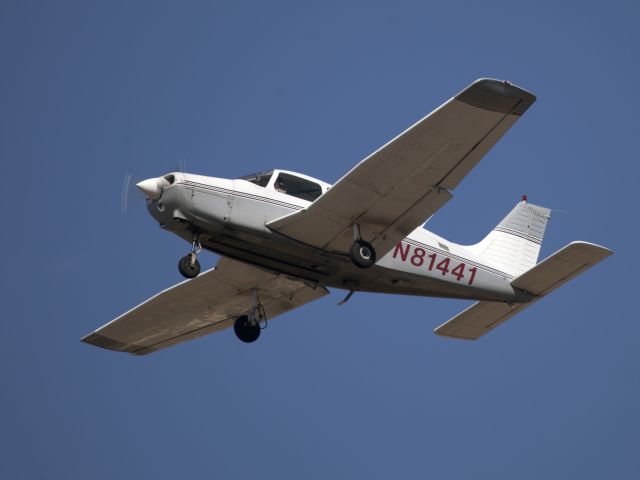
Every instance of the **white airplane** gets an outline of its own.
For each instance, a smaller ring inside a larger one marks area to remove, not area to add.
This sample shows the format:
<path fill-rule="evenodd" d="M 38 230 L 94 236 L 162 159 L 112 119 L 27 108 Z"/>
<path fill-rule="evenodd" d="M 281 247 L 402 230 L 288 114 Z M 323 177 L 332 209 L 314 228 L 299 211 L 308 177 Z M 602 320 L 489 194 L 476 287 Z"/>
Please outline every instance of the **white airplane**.
<path fill-rule="evenodd" d="M 136 185 L 146 194 L 148 211 L 162 227 L 192 244 L 191 252 L 179 261 L 179 271 L 189 279 L 161 292 L 81 339 L 87 343 L 108 349 L 142 355 L 233 326 L 237 337 L 244 342 L 255 342 L 267 320 L 328 294 L 327 287 L 348 290 L 344 304 L 354 292 L 364 291 L 478 300 L 475 304 L 435 329 L 438 335 L 475 340 L 579 274 L 613 253 L 609 249 L 586 242 L 573 242 L 541 262 L 536 263 L 551 210 L 528 203 L 525 197 L 479 244 L 462 246 L 423 229 L 422 225 L 452 197 L 451 192 L 487 152 L 536 100 L 534 95 L 510 83 L 491 79 L 479 79 L 355 166 L 334 185 L 295 172 L 274 170 L 232 180 L 176 172 L 143 181 Z M 223 256 L 216 267 L 201 274 L 197 255 L 203 248 Z"/>

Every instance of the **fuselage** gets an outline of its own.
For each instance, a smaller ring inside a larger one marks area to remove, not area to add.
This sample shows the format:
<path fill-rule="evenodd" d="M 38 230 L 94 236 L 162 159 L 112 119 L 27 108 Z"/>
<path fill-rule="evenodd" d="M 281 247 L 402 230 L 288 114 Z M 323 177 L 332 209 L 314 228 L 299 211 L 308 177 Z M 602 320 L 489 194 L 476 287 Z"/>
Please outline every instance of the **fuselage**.
<path fill-rule="evenodd" d="M 417 228 L 393 249 L 380 258 L 372 268 L 362 269 L 354 266 L 345 252 L 333 252 L 310 246 L 271 231 L 266 223 L 305 208 L 316 198 L 331 188 L 330 184 L 301 174 L 280 170 L 275 170 L 239 179 L 227 179 L 180 173 L 175 173 L 163 176 L 165 184 L 160 198 L 147 200 L 148 210 L 164 230 L 168 230 L 191 242 L 194 232 L 198 234 L 200 242 L 205 249 L 287 275 L 329 287 L 359 291 L 514 302 L 528 301 L 527 295 L 509 285 L 513 277 L 490 266 L 464 247 L 444 239 L 421 227 Z"/>

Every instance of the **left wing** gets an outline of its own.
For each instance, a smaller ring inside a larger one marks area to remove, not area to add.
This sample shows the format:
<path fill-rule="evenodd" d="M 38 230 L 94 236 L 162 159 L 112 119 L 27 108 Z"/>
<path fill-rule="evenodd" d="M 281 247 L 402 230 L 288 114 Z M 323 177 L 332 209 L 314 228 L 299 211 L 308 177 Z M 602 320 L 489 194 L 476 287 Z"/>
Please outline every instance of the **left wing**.
<path fill-rule="evenodd" d="M 352 226 L 358 223 L 362 238 L 373 245 L 380 258 L 398 242 L 423 223 L 452 197 L 448 190 L 455 188 L 487 152 L 535 101 L 535 96 L 519 87 L 493 79 L 480 79 L 361 162 L 343 177 L 328 191 L 307 208 L 268 223 L 270 229 L 301 242 L 331 251 L 347 252 L 353 241 Z"/>
<path fill-rule="evenodd" d="M 237 261 L 223 257 L 215 268 L 201 274 L 197 278 L 180 283 L 158 294 L 90 334 L 81 340 L 99 347 L 141 355 L 149 353 L 230 327 L 237 317 L 248 313 L 252 305 L 253 290 L 258 288 L 258 296 L 269 319 L 319 298 L 329 293 L 324 287 L 314 286 Z"/>

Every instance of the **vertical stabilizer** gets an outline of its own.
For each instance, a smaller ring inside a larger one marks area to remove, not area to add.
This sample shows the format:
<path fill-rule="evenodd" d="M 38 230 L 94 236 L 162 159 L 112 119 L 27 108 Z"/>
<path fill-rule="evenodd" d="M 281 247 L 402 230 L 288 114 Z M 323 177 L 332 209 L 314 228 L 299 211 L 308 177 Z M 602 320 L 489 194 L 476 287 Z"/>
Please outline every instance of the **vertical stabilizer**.
<path fill-rule="evenodd" d="M 529 270 L 536 265 L 547 223 L 550 217 L 550 209 L 530 204 L 524 198 L 513 209 L 480 243 L 466 247 L 489 265 L 516 277 Z"/>

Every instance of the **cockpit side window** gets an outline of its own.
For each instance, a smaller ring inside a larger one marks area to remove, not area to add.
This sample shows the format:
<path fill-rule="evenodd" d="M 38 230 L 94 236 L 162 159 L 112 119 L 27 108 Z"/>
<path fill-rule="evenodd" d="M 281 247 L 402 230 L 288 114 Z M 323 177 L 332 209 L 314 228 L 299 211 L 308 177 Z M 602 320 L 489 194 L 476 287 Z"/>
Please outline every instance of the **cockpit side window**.
<path fill-rule="evenodd" d="M 248 181 L 262 187 L 266 187 L 270 179 L 273 174 L 273 171 L 266 172 L 261 172 L 243 176 L 240 179 Z"/>
<path fill-rule="evenodd" d="M 274 184 L 276 191 L 297 197 L 312 202 L 322 194 L 322 187 L 317 183 L 285 173 L 280 173 L 277 178 Z"/>

